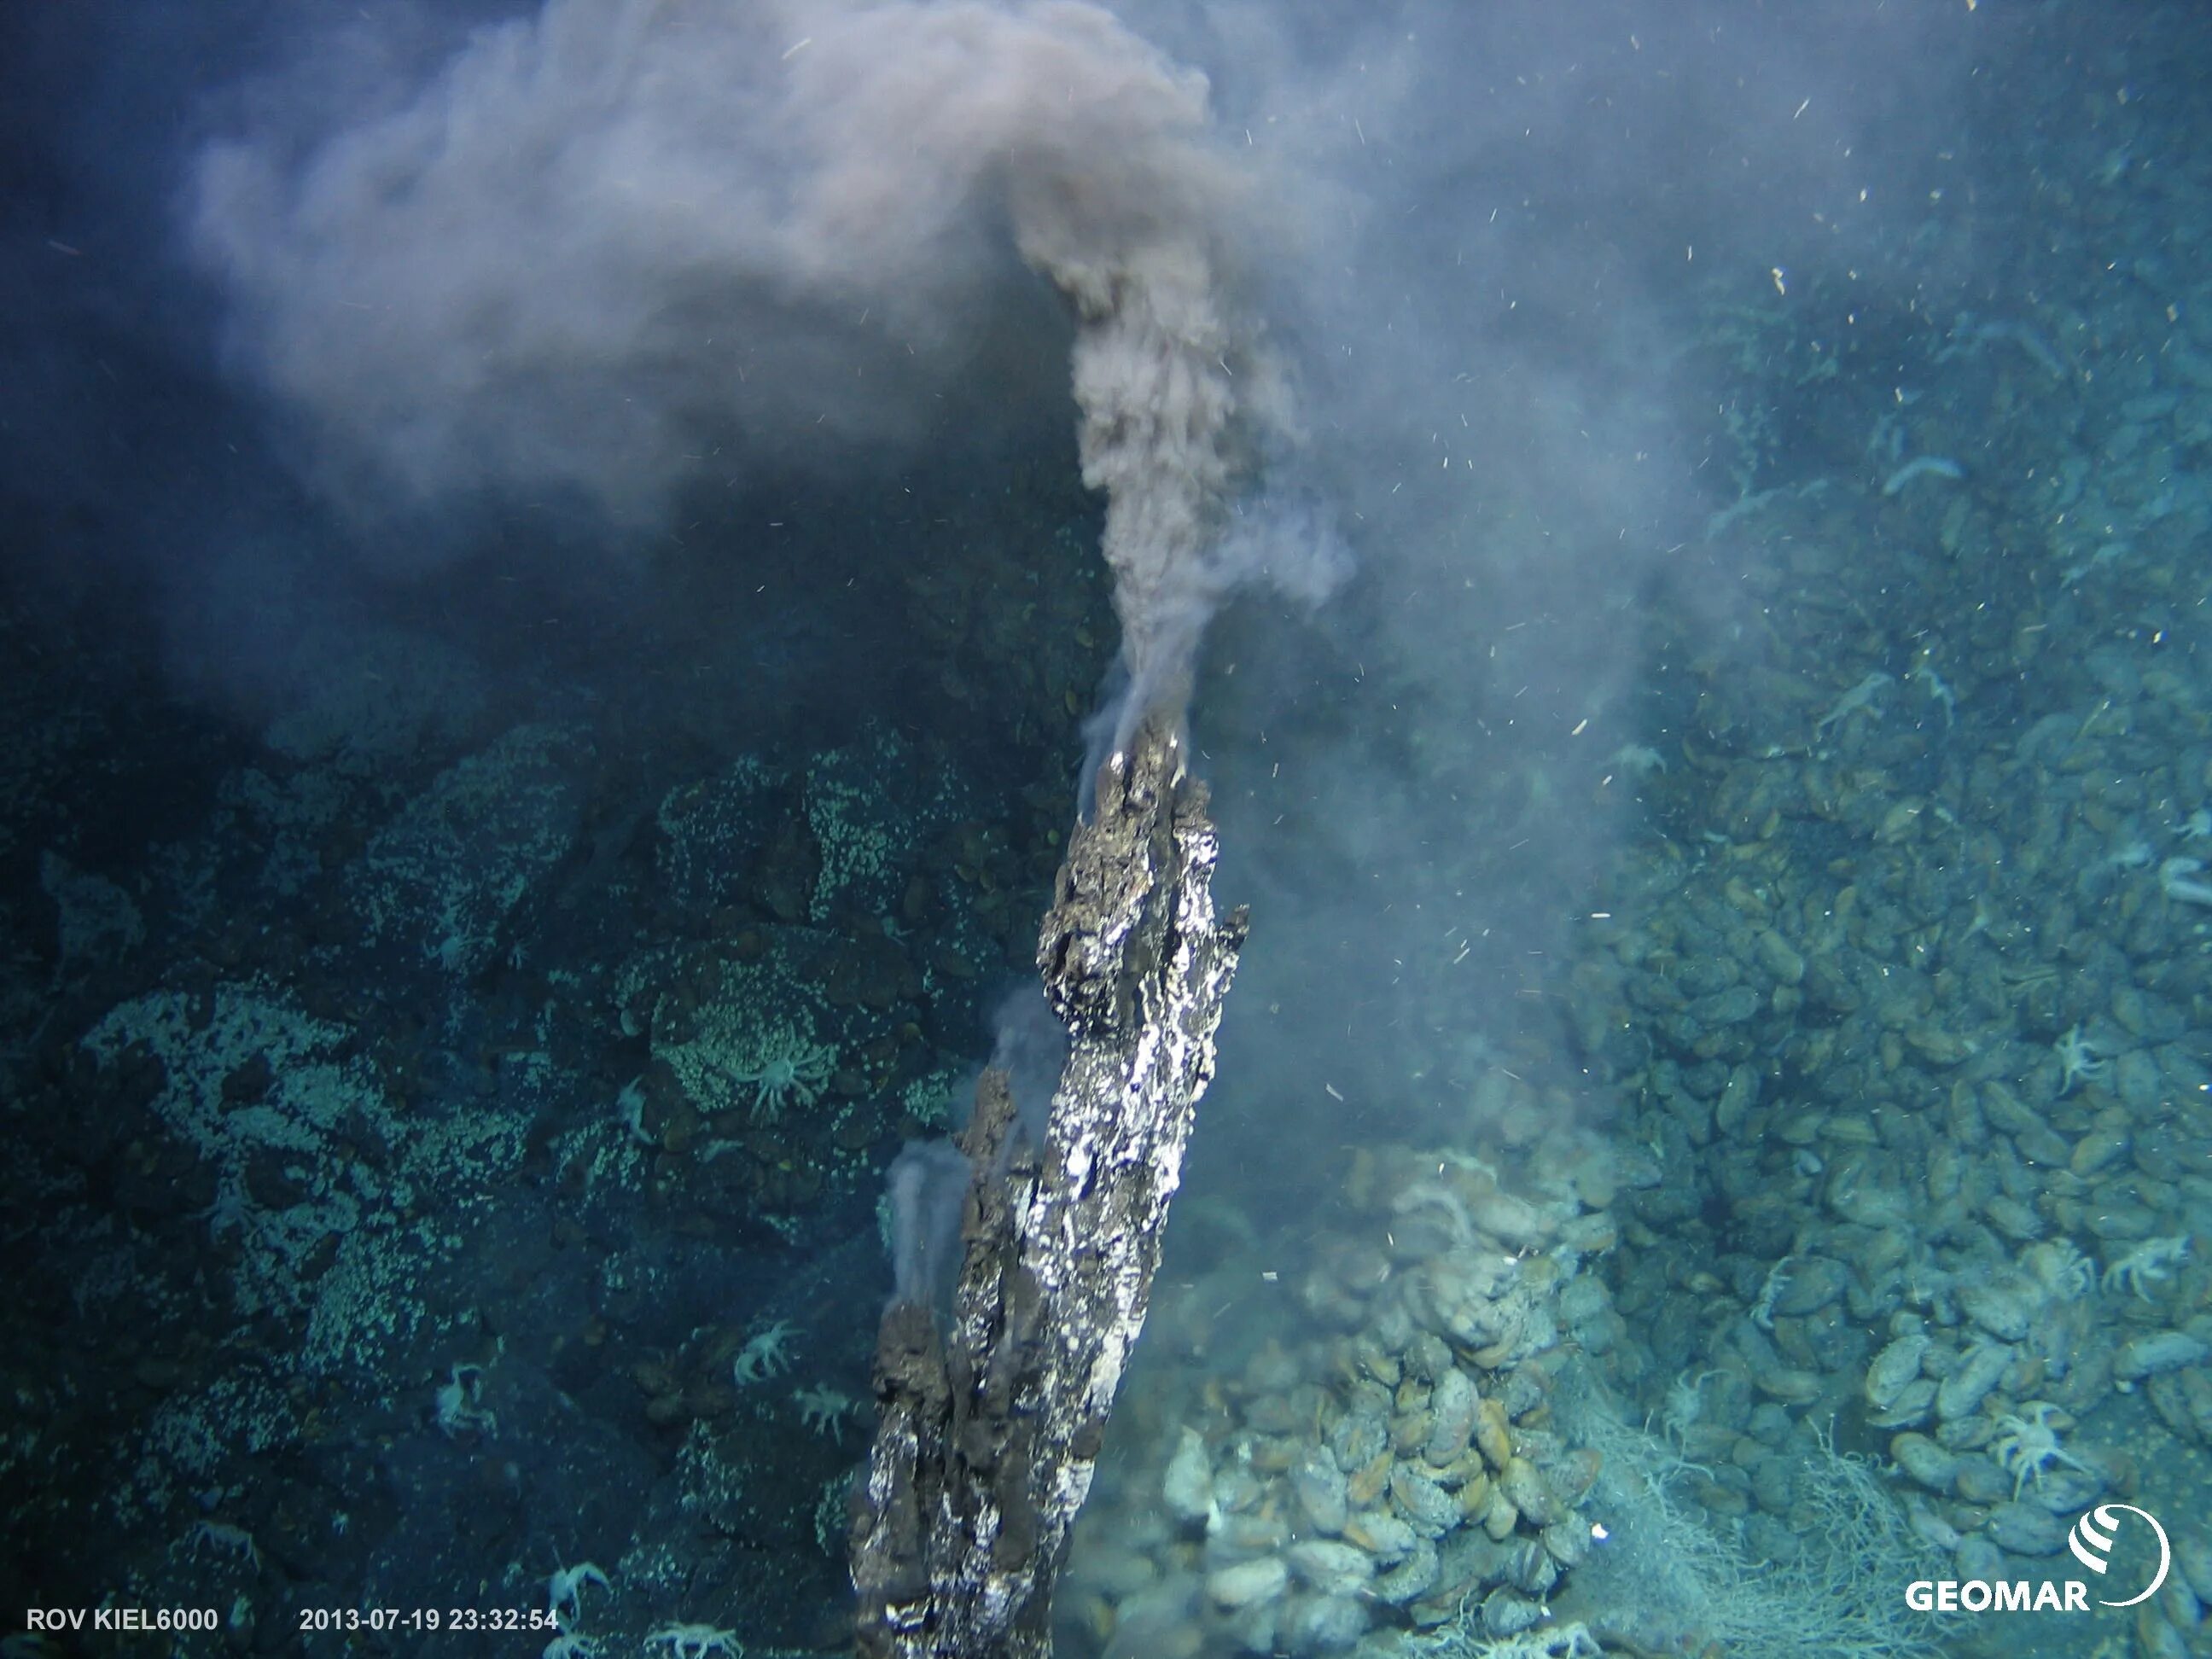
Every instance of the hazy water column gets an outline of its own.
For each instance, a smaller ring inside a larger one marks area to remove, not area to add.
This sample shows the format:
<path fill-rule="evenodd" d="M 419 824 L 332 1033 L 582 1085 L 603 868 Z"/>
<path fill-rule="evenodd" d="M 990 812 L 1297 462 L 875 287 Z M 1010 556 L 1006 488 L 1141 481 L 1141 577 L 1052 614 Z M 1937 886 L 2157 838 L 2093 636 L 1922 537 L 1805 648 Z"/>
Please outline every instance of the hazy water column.
<path fill-rule="evenodd" d="M 1012 8 L 978 3 L 696 7 L 555 0 L 538 16 L 479 32 L 422 86 L 363 95 L 364 117 L 324 132 L 303 112 L 209 148 L 195 171 L 191 210 L 196 251 L 228 293 L 234 360 L 314 422 L 304 464 L 335 496 L 368 514 L 459 494 L 568 485 L 622 522 L 655 522 L 697 463 L 702 434 L 739 433 L 734 453 L 805 440 L 830 467 L 846 443 L 921 444 L 934 387 L 968 362 L 1012 268 L 1006 242 L 1066 295 L 1077 318 L 1073 375 L 1085 477 L 1108 497 L 1106 538 L 1136 708 L 1182 696 L 1197 634 L 1224 588 L 1249 574 L 1313 591 L 1334 572 L 1334 557 L 1222 533 L 1251 459 L 1285 435 L 1288 402 L 1223 283 L 1243 246 L 1243 180 L 1209 132 L 1206 87 L 1097 8 L 1066 0 Z"/>

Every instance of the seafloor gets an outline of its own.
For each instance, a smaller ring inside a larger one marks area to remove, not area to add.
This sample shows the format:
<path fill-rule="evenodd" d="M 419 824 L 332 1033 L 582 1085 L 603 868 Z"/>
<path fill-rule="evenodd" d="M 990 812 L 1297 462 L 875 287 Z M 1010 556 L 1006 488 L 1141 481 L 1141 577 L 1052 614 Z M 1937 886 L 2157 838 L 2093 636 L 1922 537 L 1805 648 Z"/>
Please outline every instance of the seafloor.
<path fill-rule="evenodd" d="M 1692 260 L 1647 289 L 1640 361 L 1681 398 L 1663 510 L 1625 530 L 1576 494 L 1574 399 L 1527 416 L 1540 465 L 1477 448 L 1452 416 L 1541 383 L 1545 334 L 1515 337 L 1512 369 L 1439 372 L 1406 454 L 1358 439 L 1425 504 L 1416 521 L 1346 519 L 1357 571 L 1332 611 L 1234 604 L 1217 623 L 1191 708 L 1192 749 L 1222 822 L 1221 892 L 1254 916 L 1145 1336 L 1058 1600 L 1061 1652 L 1134 1659 L 1251 1655 L 2212 1655 L 2212 48 L 2191 12 L 1997 7 L 2004 50 L 1962 101 L 1954 171 L 1890 208 L 1879 267 Z M 595 565 L 517 510 L 465 562 L 343 580 L 281 458 L 239 459 L 218 391 L 118 360 L 114 500 L 62 502 L 27 481 L 0 495 L 17 562 L 0 606 L 0 1625 L 41 1605 L 216 1608 L 180 1653 L 449 1652 L 456 1623 L 500 1653 L 830 1652 L 848 1646 L 847 1492 L 871 1435 L 869 1353 L 890 1279 L 878 1202 L 890 1158 L 956 1123 L 1006 999 L 1021 996 L 1116 627 L 1063 415 L 848 481 L 779 475 L 707 528 Z M 224 533 L 258 539 L 252 575 L 178 647 L 177 594 L 102 558 L 112 540 Z M 2091 1612 L 1946 1614 L 1912 1605 L 1913 1583 L 2087 1583 Z M 2100 1578 L 2068 1547 L 2102 1504 L 2119 1542 Z M 2161 1521 L 2172 1559 L 2156 1595 L 2118 1611 L 2157 1556 L 2139 1514 Z M 161 1649 L 17 1634 L 10 1655 Z M 435 1637 L 372 1611 L 441 1608 Z"/>

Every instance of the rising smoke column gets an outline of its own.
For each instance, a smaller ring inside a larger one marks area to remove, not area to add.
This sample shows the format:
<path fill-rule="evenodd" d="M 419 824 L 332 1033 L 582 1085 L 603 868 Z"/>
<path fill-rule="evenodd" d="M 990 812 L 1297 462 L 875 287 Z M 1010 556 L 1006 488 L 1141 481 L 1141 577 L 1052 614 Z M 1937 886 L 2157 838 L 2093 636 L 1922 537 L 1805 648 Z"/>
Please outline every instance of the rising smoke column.
<path fill-rule="evenodd" d="M 955 372 L 1005 291 L 1007 241 L 1068 299 L 1078 319 L 1073 366 L 1085 479 L 1108 496 L 1106 539 L 1132 686 L 1122 728 L 1149 704 L 1180 700 L 1202 623 L 1229 586 L 1255 575 L 1312 594 L 1334 573 L 1329 545 L 1280 548 L 1231 513 L 1252 460 L 1285 438 L 1287 400 L 1224 289 L 1223 273 L 1246 222 L 1247 191 L 1208 132 L 1206 84 L 1087 3 L 690 6 L 680 0 L 553 0 L 540 15 L 481 32 L 421 90 L 375 97 L 371 115 L 305 143 L 252 137 L 211 147 L 197 169 L 191 212 L 195 250 L 231 297 L 234 356 L 274 392 L 315 416 L 312 470 L 342 501 L 432 504 L 450 495 L 568 485 L 622 523 L 653 523 L 716 433 L 766 450 L 802 436 L 917 442 L 927 424 L 930 378 Z"/>
<path fill-rule="evenodd" d="M 1117 177 L 1102 182 L 1078 155 L 1065 165 L 1018 174 L 1011 195 L 1021 254 L 1069 297 L 1079 322 L 1072 359 L 1084 482 L 1108 497 L 1103 550 L 1112 571 L 1130 688 L 1114 737 L 1117 749 L 1146 707 L 1182 702 L 1198 635 L 1224 592 L 1248 571 L 1224 524 L 1224 509 L 1243 471 L 1240 438 L 1285 433 L 1289 407 L 1271 363 L 1233 328 L 1218 288 L 1210 228 L 1221 215 L 1224 181 L 1195 160 L 1204 119 L 1204 82 L 1160 77 L 1154 85 L 1169 97 L 1154 131 L 1170 137 L 1161 154 L 1106 154 Z M 1241 381 L 1231 366 L 1232 353 L 1245 365 Z"/>

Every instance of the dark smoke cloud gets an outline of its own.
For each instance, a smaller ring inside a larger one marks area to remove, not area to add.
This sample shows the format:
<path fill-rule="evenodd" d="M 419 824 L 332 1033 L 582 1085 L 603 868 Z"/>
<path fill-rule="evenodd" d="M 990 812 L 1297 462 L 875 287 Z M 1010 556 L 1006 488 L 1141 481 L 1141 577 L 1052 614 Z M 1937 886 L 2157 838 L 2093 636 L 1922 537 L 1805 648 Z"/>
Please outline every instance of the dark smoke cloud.
<path fill-rule="evenodd" d="M 364 509 L 486 489 L 575 491 L 620 522 L 652 523 L 711 455 L 779 456 L 793 445 L 913 443 L 925 434 L 932 387 L 956 373 L 1003 311 L 1018 258 L 1064 295 L 1075 316 L 1072 376 L 1085 480 L 1106 495 L 1105 554 L 1113 570 L 1135 708 L 1180 697 L 1201 624 L 1229 586 L 1263 574 L 1309 598 L 1326 589 L 1341 560 L 1325 532 L 1259 541 L 1235 510 L 1258 462 L 1293 441 L 1286 382 L 1238 307 L 1235 271 L 1256 246 L 1249 173 L 1214 142 L 1204 77 L 1177 67 L 1102 9 L 1079 3 L 707 6 L 555 0 L 541 14 L 480 32 L 419 93 L 298 152 L 252 134 L 212 146 L 198 170 L 191 216 L 196 251 L 232 298 L 235 358 L 316 425 L 315 474 L 340 497 Z"/>
<path fill-rule="evenodd" d="M 1287 1118 L 1348 1139 L 1428 1107 L 1459 1133 L 1469 1091 L 1498 1063 L 1579 1091 L 1572 1034 L 1551 1023 L 1577 927 L 1624 838 L 1654 833 L 1614 756 L 1648 747 L 1680 769 L 1690 655 L 1715 675 L 1746 669 L 1757 653 L 1769 550 L 1750 538 L 1716 545 L 1703 526 L 1735 496 L 1724 370 L 1716 323 L 1756 307 L 1776 318 L 1772 337 L 1862 348 L 1881 318 L 1954 306 L 1987 276 L 1973 196 L 1992 169 L 1974 143 L 1978 60 L 1996 47 L 1990 13 L 1849 3 L 1767 9 L 1730 3 L 1183 5 L 1134 0 L 1127 19 L 1212 77 L 1218 124 L 1260 154 L 1297 227 L 1299 257 L 1261 273 L 1257 303 L 1299 376 L 1308 442 L 1270 469 L 1270 487 L 1327 501 L 1360 559 L 1352 583 L 1311 623 L 1255 600 L 1216 622 L 1195 721 L 1225 826 L 1224 884 L 1255 902 L 1255 933 L 1227 1019 L 1222 1084 L 1194 1182 L 1240 1166 L 1263 1187 Z"/>
<path fill-rule="evenodd" d="M 1334 1034 L 1327 1062 L 1354 1099 L 1395 1098 L 1460 1027 L 1506 1022 L 1557 951 L 1561 918 L 1638 817 L 1595 799 L 1606 757 L 1635 744 L 1675 754 L 1686 659 L 1652 667 L 1654 595 L 1707 618 L 1702 673 L 1726 673 L 1760 636 L 1756 544 L 1711 546 L 1700 528 L 1734 496 L 1705 302 L 1783 313 L 1778 338 L 1863 339 L 1871 319 L 2012 304 L 1974 204 L 2020 168 L 1988 136 L 2048 25 L 2019 9 L 1812 0 L 1804 4 L 1120 0 L 1116 6 L 514 4 L 471 35 L 453 9 L 81 4 L 0 9 L 2 162 L 0 290 L 27 341 L 0 399 L 19 495 L 68 502 L 57 562 L 132 538 L 183 656 L 286 687 L 316 672 L 301 615 L 350 628 L 347 574 L 386 574 L 422 522 L 460 526 L 418 593 L 464 630 L 511 570 L 620 564 L 627 528 L 689 526 L 695 496 L 732 506 L 863 497 L 890 456 L 981 499 L 994 487 L 965 422 L 1073 432 L 1108 514 L 1132 665 L 1166 696 L 1215 611 L 1194 730 L 1261 926 L 1230 1023 L 1281 1020 L 1224 1067 L 1219 1101 L 1316 1102 L 1315 1031 Z M 863 578 L 915 554 L 870 541 L 859 511 L 787 560 L 788 657 L 769 665 L 766 604 L 701 621 L 762 693 L 763 728 L 843 694 L 808 628 L 845 639 L 808 562 L 828 545 Z M 264 430 L 351 519 L 324 523 L 253 466 Z M 708 553 L 753 578 L 774 551 L 734 510 Z M 908 646 L 887 605 L 847 630 L 872 662 Z M 228 372 L 276 413 L 259 424 L 218 393 L 207 339 L 219 332 Z M 555 546 L 546 515 L 457 512 L 515 501 L 585 505 Z M 182 206 L 195 283 L 149 201 Z M 553 635 L 518 627 L 501 637 L 512 661 Z M 158 421 L 148 360 L 179 388 Z M 609 580 L 650 596 L 656 568 Z"/>

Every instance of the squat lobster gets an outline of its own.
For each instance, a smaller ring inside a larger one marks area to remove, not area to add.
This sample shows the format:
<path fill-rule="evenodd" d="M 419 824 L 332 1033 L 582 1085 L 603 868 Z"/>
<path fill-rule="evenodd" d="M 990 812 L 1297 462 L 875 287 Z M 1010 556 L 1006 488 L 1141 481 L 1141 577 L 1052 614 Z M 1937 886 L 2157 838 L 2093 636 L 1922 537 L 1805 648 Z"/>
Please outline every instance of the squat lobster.
<path fill-rule="evenodd" d="M 734 1358 L 732 1370 L 733 1384 L 742 1389 L 781 1374 L 791 1367 L 792 1328 L 789 1321 L 777 1320 L 765 1326 L 750 1337 Z"/>
<path fill-rule="evenodd" d="M 2106 1267 L 2100 1284 L 2106 1292 L 2131 1291 L 2139 1300 L 2154 1300 L 2148 1285 L 2169 1280 L 2175 1267 L 2189 1259 L 2191 1243 L 2188 1235 L 2148 1238 Z"/>
<path fill-rule="evenodd" d="M 670 1659 L 709 1659 L 710 1655 L 720 1655 L 721 1659 L 742 1659 L 743 1650 L 732 1630 L 717 1628 L 702 1623 L 672 1624 L 649 1634 L 645 1639 L 647 1646 L 664 1643 L 669 1649 Z"/>
<path fill-rule="evenodd" d="M 1990 1449 L 2002 1468 L 2015 1474 L 2015 1503 L 2031 1479 L 2040 1487 L 2047 1468 L 2060 1463 L 2093 1476 L 2098 1472 L 2060 1444 L 2059 1428 L 2050 1420 L 2058 1416 L 2069 1429 L 2073 1423 L 2057 1406 L 2047 1401 L 2029 1401 L 2021 1407 L 2026 1415 L 2005 1414 L 1996 1420 L 2001 1432 Z"/>

